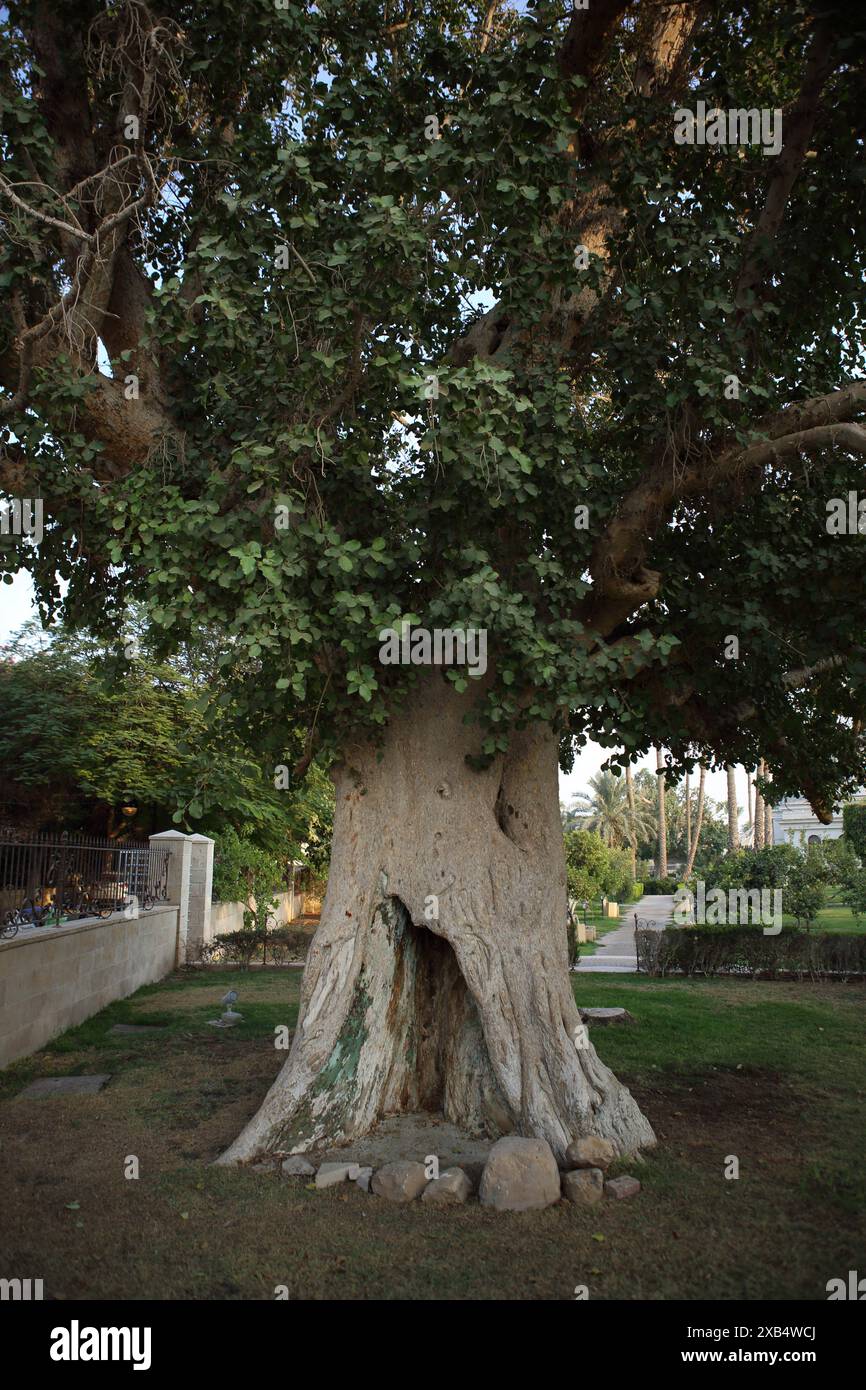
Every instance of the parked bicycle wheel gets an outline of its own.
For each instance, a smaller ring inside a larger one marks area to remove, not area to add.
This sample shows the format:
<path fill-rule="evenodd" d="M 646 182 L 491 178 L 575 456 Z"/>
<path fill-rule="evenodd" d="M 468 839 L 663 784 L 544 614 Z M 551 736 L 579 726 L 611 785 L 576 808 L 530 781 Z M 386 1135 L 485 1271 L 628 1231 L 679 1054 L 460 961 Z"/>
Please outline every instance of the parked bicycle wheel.
<path fill-rule="evenodd" d="M 0 939 L 9 939 L 15 936 L 19 929 L 19 925 L 17 912 L 13 910 L 9 910 L 4 915 L 2 923 L 0 926 Z"/>

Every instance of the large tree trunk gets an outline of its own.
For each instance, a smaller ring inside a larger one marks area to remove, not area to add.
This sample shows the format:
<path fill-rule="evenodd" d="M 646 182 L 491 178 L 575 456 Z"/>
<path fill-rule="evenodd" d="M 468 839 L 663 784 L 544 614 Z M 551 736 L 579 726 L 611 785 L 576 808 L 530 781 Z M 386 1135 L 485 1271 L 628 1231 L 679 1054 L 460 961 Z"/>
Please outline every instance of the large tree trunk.
<path fill-rule="evenodd" d="M 596 1055 L 575 1005 L 567 961 L 565 864 L 557 794 L 557 740 L 548 728 L 533 727 L 515 735 L 509 754 L 482 772 L 470 770 L 464 756 L 478 751 L 478 726 L 464 722 L 478 688 L 461 696 L 436 672 L 424 677 L 402 712 L 391 721 L 380 748 L 358 745 L 334 771 L 336 802 L 331 868 L 322 917 L 305 967 L 297 1028 L 288 1060 L 258 1111 L 219 1162 L 246 1162 L 273 1150 L 300 1153 L 362 1136 L 384 1115 L 433 1109 L 470 1132 L 492 1136 L 510 1132 L 546 1138 L 559 1159 L 574 1136 L 605 1135 L 624 1153 L 655 1143 L 653 1131 L 630 1094 Z"/>

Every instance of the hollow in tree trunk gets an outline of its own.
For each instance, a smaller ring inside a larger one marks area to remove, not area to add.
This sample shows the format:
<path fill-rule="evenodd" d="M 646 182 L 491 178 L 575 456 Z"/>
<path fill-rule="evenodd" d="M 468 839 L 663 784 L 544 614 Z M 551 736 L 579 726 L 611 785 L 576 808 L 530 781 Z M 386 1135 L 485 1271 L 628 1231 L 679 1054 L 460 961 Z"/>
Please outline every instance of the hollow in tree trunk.
<path fill-rule="evenodd" d="M 652 1129 L 629 1092 L 597 1057 L 575 1005 L 567 962 L 565 865 L 558 805 L 556 737 L 545 727 L 531 727 L 515 735 L 508 754 L 482 772 L 471 770 L 464 758 L 478 749 L 478 726 L 464 722 L 477 692 L 458 694 L 436 671 L 421 681 L 402 712 L 391 721 L 380 748 L 349 747 L 334 774 L 336 801 L 331 867 L 322 916 L 304 971 L 298 1022 L 289 1057 L 259 1110 L 219 1162 L 246 1162 L 273 1151 L 300 1153 L 360 1137 L 386 1115 L 432 1109 L 471 1133 L 493 1137 L 509 1132 L 546 1138 L 559 1159 L 572 1138 L 591 1133 L 608 1137 L 623 1154 L 655 1143 Z"/>

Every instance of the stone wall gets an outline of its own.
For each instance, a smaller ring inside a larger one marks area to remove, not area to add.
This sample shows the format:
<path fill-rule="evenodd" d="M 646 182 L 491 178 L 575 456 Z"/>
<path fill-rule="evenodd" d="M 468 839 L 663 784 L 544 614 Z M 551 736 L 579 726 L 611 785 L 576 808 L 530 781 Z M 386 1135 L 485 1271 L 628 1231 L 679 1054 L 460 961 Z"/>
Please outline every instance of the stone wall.
<path fill-rule="evenodd" d="M 210 939 L 243 928 L 243 904 L 239 902 L 223 903 L 215 902 L 211 904 L 210 921 Z M 288 891 L 277 895 L 277 905 L 271 925 L 281 926 L 290 923 L 298 918 L 304 910 L 304 896 L 301 892 L 293 894 Z"/>
<path fill-rule="evenodd" d="M 108 919 L 23 931 L 10 940 L 0 942 L 0 1068 L 36 1050 L 67 1029 L 78 1024 L 116 1000 L 127 997 L 143 985 L 160 980 L 174 969 L 178 956 L 179 908 L 175 905 L 161 905 L 132 919 L 120 914 Z"/>

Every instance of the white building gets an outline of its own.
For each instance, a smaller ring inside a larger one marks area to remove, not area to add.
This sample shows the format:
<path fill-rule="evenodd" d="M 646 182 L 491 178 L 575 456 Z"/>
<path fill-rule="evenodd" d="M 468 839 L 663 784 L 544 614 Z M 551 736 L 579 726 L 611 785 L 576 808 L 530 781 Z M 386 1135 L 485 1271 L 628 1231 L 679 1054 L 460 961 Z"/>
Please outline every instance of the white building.
<path fill-rule="evenodd" d="M 823 824 L 815 816 L 807 799 L 802 797 L 794 797 L 783 800 L 773 810 L 773 844 L 793 843 L 797 848 L 810 843 L 818 843 L 823 840 L 839 838 L 843 833 L 843 821 L 841 808 L 833 808 L 838 811 L 829 824 Z"/>

